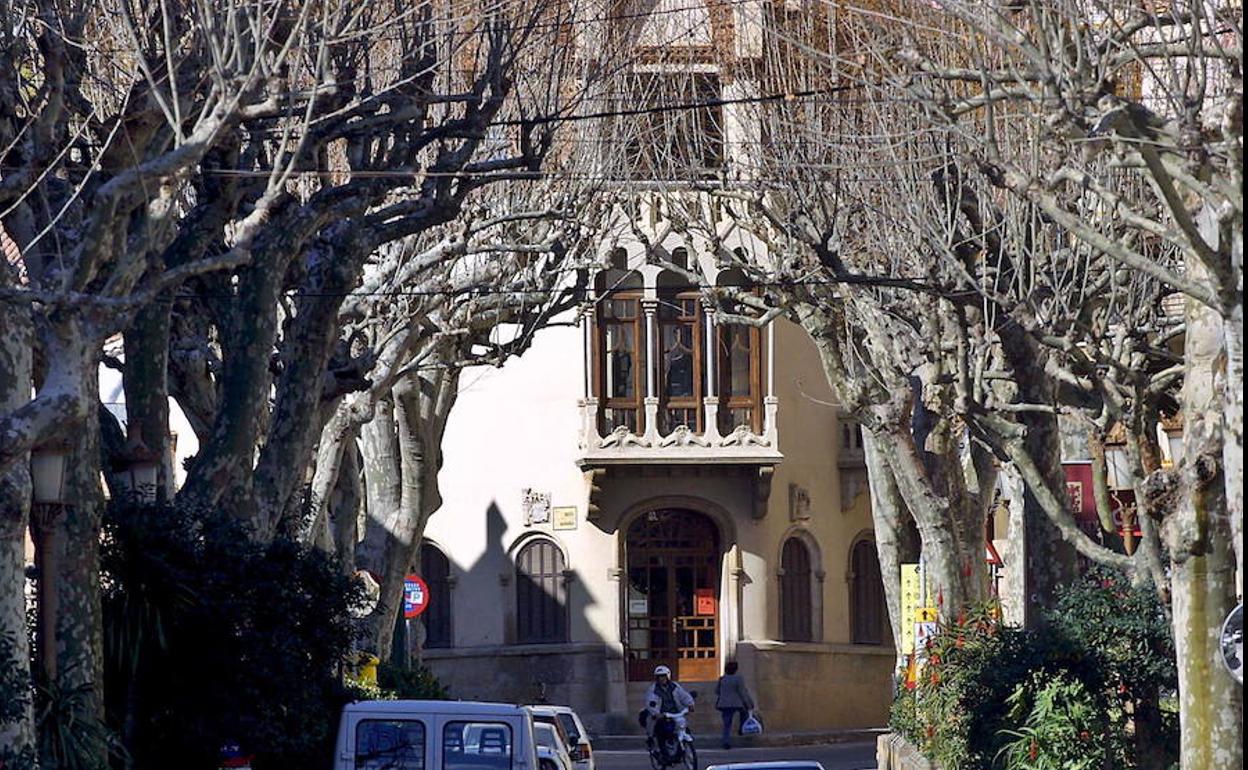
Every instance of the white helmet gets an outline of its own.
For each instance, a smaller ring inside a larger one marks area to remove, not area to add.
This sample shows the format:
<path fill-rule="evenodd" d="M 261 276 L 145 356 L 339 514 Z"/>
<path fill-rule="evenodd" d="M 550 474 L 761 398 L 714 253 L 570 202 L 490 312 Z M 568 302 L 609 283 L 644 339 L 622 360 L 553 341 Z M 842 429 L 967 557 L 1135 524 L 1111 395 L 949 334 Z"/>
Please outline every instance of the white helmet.
<path fill-rule="evenodd" d="M 663 676 L 671 677 L 671 671 L 669 667 L 665 665 L 661 665 L 656 667 L 654 671 L 654 677 Z"/>

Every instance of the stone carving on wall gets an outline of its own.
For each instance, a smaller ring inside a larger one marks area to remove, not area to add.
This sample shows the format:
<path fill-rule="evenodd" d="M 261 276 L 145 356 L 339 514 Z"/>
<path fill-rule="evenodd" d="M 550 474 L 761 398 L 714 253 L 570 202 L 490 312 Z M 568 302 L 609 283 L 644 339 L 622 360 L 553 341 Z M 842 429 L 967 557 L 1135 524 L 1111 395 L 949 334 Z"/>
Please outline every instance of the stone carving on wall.
<path fill-rule="evenodd" d="M 745 425 L 737 425 L 730 434 L 722 439 L 720 443 L 721 446 L 770 446 L 770 441 L 766 438 L 753 433 Z"/>
<path fill-rule="evenodd" d="M 544 524 L 550 522 L 551 508 L 551 495 L 547 492 L 541 492 L 527 488 L 522 491 L 522 507 L 525 525 L 530 526 L 537 524 Z"/>
<path fill-rule="evenodd" d="M 696 434 L 685 425 L 680 425 L 675 428 L 671 434 L 661 440 L 659 444 L 660 447 L 681 446 L 690 446 L 709 447 L 711 443 L 704 438 Z"/>
<path fill-rule="evenodd" d="M 612 432 L 602 439 L 599 444 L 600 448 L 604 448 L 617 447 L 621 448 L 628 447 L 647 447 L 651 444 L 643 438 L 638 436 L 630 431 L 627 426 L 620 425 L 616 427 Z"/>
<path fill-rule="evenodd" d="M 790 520 L 794 522 L 802 522 L 810 520 L 811 516 L 810 510 L 811 506 L 811 502 L 808 490 L 794 483 L 789 483 L 789 498 Z"/>

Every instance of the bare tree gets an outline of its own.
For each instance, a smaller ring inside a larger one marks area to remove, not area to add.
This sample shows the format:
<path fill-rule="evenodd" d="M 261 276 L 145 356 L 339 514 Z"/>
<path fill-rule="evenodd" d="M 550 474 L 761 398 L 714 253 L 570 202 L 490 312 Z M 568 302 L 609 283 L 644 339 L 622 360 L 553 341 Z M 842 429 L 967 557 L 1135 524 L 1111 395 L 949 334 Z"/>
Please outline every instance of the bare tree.
<path fill-rule="evenodd" d="M 6 4 L 0 108 L 0 213 L 7 256 L 0 296 L 4 304 L 4 411 L 0 413 L 0 467 L 5 475 L 4 575 L 2 631 L 22 633 L 20 564 L 30 491 L 23 467 L 31 447 L 59 436 L 72 440 L 71 506 L 36 527 L 41 553 L 59 552 L 58 569 L 42 577 L 58 595 L 55 639 L 42 647 L 45 671 L 63 688 L 88 692 L 83 719 L 99 718 L 98 536 L 102 503 L 97 367 L 104 340 L 123 330 L 126 336 L 124 371 L 131 429 L 162 454 L 168 433 L 167 397 L 177 395 L 200 433 L 201 448 L 178 500 L 192 506 L 227 505 L 251 523 L 254 537 L 270 538 L 297 507 L 323 421 L 324 402 L 368 386 L 359 375 L 369 368 L 343 344 L 341 310 L 373 254 L 451 223 L 471 196 L 491 184 L 538 177 L 560 115 L 576 97 L 567 5 L 539 3 L 428 1 L 407 7 L 328 2 L 251 4 L 206 0 L 175 3 L 86 1 Z M 12 729 L 21 750 L 32 735 L 28 715 Z M 7 665 L 26 670 L 20 647 Z"/>

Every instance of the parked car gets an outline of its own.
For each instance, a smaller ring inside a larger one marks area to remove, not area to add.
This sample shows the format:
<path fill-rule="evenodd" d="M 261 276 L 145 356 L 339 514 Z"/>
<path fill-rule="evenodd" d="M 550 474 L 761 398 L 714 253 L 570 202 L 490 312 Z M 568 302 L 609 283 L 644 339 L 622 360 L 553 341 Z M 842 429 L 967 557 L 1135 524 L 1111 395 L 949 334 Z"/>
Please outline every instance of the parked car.
<path fill-rule="evenodd" d="M 539 721 L 534 724 L 536 742 L 539 760 L 539 767 L 543 770 L 574 770 L 572 761 L 567 750 L 567 745 L 564 738 L 555 724 Z"/>
<path fill-rule="evenodd" d="M 337 735 L 334 766 L 336 770 L 541 770 L 532 713 L 523 706 L 506 704 L 446 701 L 396 700 L 355 702 L 344 707 Z"/>
<path fill-rule="evenodd" d="M 791 760 L 744 762 L 707 766 L 706 770 L 825 770 L 819 761 L 801 759 L 803 760 Z"/>
<path fill-rule="evenodd" d="M 579 717 L 572 708 L 565 706 L 537 705 L 531 707 L 535 720 L 546 721 L 555 720 L 560 724 L 567 739 L 568 750 L 576 770 L 595 770 L 592 746 L 589 734 Z"/>

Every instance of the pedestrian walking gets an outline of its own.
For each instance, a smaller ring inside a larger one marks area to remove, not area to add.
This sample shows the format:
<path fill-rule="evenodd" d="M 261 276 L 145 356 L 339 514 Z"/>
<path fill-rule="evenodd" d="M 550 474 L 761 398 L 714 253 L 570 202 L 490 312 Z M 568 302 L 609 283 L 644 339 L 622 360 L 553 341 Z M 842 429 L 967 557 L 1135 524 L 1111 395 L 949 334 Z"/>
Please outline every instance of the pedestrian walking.
<path fill-rule="evenodd" d="M 734 661 L 728 661 L 725 666 L 724 674 L 718 681 L 716 687 L 716 707 L 722 718 L 722 748 L 727 749 L 731 748 L 731 732 L 734 715 L 738 720 L 738 729 L 743 725 L 755 705 L 742 676 L 738 674 L 738 664 Z"/>

